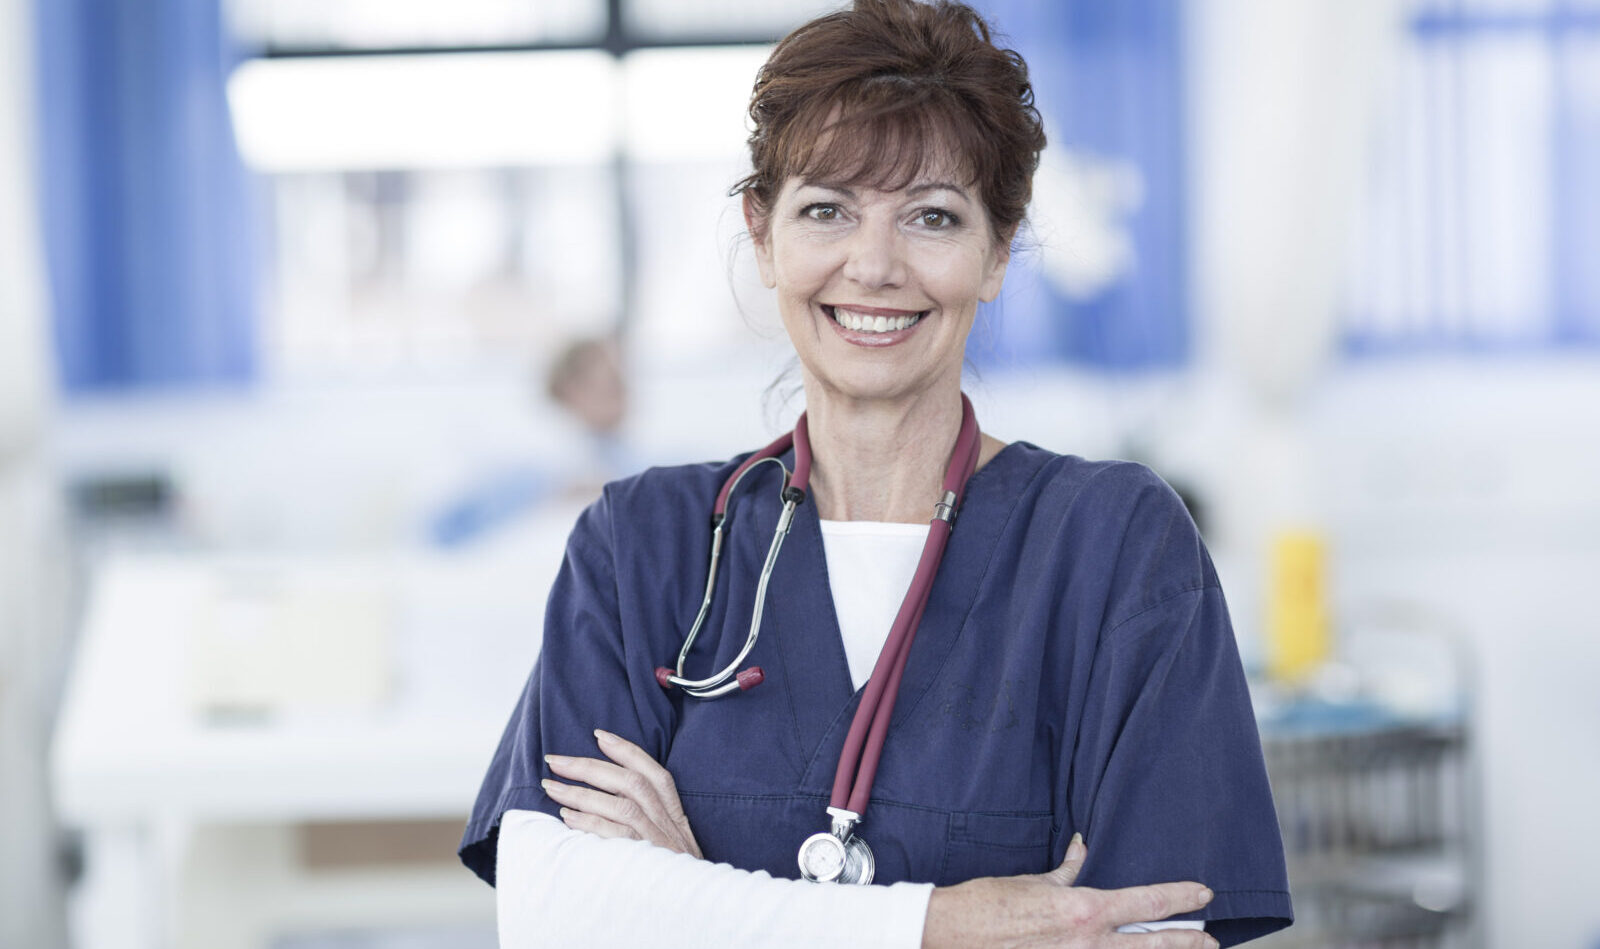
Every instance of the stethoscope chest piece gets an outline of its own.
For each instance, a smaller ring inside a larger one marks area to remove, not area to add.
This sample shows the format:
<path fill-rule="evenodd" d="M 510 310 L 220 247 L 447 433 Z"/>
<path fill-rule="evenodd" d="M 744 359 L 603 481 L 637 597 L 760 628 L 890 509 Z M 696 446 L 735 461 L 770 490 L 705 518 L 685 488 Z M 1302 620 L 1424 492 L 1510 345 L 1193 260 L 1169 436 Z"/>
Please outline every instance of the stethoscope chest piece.
<path fill-rule="evenodd" d="M 865 840 L 853 833 L 856 815 L 828 808 L 834 819 L 832 831 L 816 833 L 806 839 L 799 850 L 798 861 L 802 877 L 809 882 L 867 885 L 872 882 L 875 869 L 875 857 Z"/>

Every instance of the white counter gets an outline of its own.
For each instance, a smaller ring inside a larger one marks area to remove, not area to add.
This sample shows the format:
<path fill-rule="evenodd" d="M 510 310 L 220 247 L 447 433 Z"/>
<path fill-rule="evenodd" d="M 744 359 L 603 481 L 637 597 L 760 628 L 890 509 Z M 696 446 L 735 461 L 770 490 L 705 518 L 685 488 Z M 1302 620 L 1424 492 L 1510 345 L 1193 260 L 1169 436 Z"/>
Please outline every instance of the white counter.
<path fill-rule="evenodd" d="M 183 885 L 197 832 L 213 827 L 347 820 L 465 820 L 492 752 L 537 653 L 544 599 L 575 511 L 567 508 L 534 518 L 514 541 L 465 555 L 283 556 L 116 555 L 100 563 L 95 573 L 50 762 L 60 818 L 83 831 L 87 866 L 74 913 L 77 945 L 97 949 L 186 945 Z M 492 907 L 491 892 L 462 868 L 460 891 Z M 229 695 L 242 699 L 230 712 L 215 713 Z"/>

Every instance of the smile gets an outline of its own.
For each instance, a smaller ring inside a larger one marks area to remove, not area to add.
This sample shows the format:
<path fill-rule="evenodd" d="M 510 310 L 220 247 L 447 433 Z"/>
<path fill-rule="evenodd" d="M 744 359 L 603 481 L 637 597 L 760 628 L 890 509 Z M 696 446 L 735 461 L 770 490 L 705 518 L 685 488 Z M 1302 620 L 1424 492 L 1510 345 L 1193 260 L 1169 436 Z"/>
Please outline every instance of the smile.
<path fill-rule="evenodd" d="M 852 309 L 827 305 L 822 305 L 823 312 L 837 324 L 845 329 L 863 333 L 888 333 L 907 329 L 918 323 L 927 312 L 891 311 L 874 308 Z"/>

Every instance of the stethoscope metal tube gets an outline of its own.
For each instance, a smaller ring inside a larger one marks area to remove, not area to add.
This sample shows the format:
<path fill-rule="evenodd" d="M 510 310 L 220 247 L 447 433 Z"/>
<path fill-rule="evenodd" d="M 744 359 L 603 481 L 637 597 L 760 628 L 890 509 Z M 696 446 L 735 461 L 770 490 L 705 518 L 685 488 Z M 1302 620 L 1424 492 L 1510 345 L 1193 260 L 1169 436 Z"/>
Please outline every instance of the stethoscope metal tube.
<path fill-rule="evenodd" d="M 764 681 L 764 672 L 758 665 L 734 672 L 752 650 L 758 638 L 771 574 L 798 507 L 804 501 L 809 481 L 811 458 L 806 416 L 802 414 L 793 432 L 786 433 L 745 460 L 723 486 L 715 502 L 712 516 L 713 536 L 706 588 L 699 610 L 677 658 L 676 669 L 658 667 L 655 671 L 656 680 L 665 689 L 676 687 L 697 698 L 712 698 L 752 688 Z M 748 472 L 767 460 L 777 464 L 786 473 L 781 495 L 784 504 L 760 576 L 746 641 L 737 656 L 721 670 L 703 679 L 690 679 L 684 675 L 687 657 L 709 613 L 722 546 L 727 507 L 733 491 Z M 794 472 L 787 471 L 779 457 L 791 447 L 796 451 Z"/>
<path fill-rule="evenodd" d="M 792 525 L 794 514 L 804 494 L 793 496 L 787 484 L 783 492 L 785 500 L 760 576 L 746 641 L 738 654 L 722 669 L 705 679 L 691 680 L 682 675 L 688 655 L 705 621 L 711 605 L 724 534 L 725 513 L 714 514 L 712 547 L 705 594 L 695 620 L 678 655 L 676 673 L 663 667 L 656 670 L 657 679 L 665 688 L 678 687 L 696 698 L 714 698 L 738 690 L 748 690 L 764 680 L 764 672 L 758 667 L 734 673 L 751 652 L 758 638 L 770 577 L 783 543 Z M 743 466 L 735 475 L 731 484 L 735 487 L 740 479 L 760 462 L 771 461 L 783 467 L 775 456 L 760 458 L 754 463 Z"/>

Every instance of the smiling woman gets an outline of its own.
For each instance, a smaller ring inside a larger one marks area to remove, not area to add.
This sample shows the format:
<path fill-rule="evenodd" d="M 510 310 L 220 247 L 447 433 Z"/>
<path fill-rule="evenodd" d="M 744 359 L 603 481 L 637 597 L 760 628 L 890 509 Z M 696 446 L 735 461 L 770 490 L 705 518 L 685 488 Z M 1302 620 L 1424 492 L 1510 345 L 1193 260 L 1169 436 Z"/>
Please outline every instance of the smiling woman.
<path fill-rule="evenodd" d="M 1227 946 L 1285 927 L 1291 917 L 1281 845 L 1244 678 L 1216 575 L 1190 518 L 1172 490 L 1139 465 L 1088 461 L 982 435 L 959 381 L 977 305 L 999 293 L 1044 139 L 1024 64 L 962 3 L 861 0 L 794 31 L 759 72 L 750 108 L 752 173 L 737 185 L 759 266 L 801 363 L 807 408 L 793 430 L 759 452 L 718 464 L 658 469 L 612 484 L 576 525 L 549 605 L 541 657 L 492 763 L 461 845 L 462 860 L 498 888 L 502 945 Z"/>
<path fill-rule="evenodd" d="M 747 196 L 747 219 L 763 281 L 776 290 L 784 326 L 800 357 L 808 392 L 825 390 L 829 396 L 860 400 L 890 398 L 927 390 L 948 403 L 950 391 L 959 391 L 963 355 L 979 301 L 991 301 L 1001 289 L 1009 248 L 992 239 L 986 211 L 965 187 L 938 179 L 920 180 L 893 191 L 790 179 L 765 213 Z M 954 155 L 941 164 L 957 165 Z"/>

